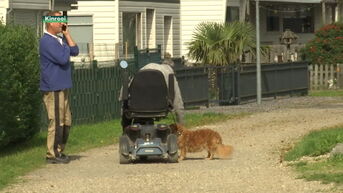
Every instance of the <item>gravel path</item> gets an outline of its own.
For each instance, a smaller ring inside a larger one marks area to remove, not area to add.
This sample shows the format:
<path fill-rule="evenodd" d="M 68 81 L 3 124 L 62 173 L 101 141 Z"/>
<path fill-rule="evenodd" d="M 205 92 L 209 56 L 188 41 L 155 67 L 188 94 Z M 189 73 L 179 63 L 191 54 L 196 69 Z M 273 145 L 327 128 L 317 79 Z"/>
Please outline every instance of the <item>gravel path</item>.
<path fill-rule="evenodd" d="M 204 160 L 205 152 L 192 154 L 188 154 L 188 159 L 175 164 L 170 164 L 155 162 L 151 162 L 136 164 L 118 165 L 118 149 L 116 145 L 91 150 L 73 156 L 79 158 L 66 165 L 48 165 L 23 177 L 23 182 L 7 188 L 2 192 L 51 192 L 55 193 L 84 192 L 116 192 L 120 193 L 129 192 L 157 192 L 194 193 L 209 192 L 248 193 L 300 193 L 333 192 L 333 184 L 323 184 L 316 182 L 308 182 L 297 178 L 297 174 L 290 168 L 280 163 L 280 149 L 312 130 L 343 124 L 343 99 L 335 98 L 294 97 L 275 100 L 269 100 L 263 101 L 263 105 L 247 104 L 238 106 L 205 108 L 191 111 L 210 111 L 231 113 L 248 112 L 254 112 L 253 114 L 213 125 L 202 126 L 214 129 L 222 135 L 224 143 L 232 145 L 235 149 L 233 156 L 229 159 Z M 343 192 L 343 189 L 334 191 Z"/>

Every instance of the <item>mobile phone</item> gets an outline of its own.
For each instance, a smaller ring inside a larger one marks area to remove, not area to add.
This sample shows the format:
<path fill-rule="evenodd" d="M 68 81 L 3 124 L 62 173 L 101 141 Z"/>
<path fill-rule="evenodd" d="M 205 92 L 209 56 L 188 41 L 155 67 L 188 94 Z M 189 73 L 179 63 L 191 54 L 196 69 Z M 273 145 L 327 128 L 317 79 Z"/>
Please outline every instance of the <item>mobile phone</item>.
<path fill-rule="evenodd" d="M 67 26 L 65 25 L 62 26 L 62 31 L 66 31 Z"/>

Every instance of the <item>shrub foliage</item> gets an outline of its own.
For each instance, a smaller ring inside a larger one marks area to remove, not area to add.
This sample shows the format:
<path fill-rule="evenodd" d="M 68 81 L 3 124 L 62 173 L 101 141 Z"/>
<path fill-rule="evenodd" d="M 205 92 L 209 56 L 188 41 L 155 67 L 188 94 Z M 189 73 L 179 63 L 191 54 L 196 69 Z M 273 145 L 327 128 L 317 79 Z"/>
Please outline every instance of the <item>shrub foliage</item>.
<path fill-rule="evenodd" d="M 306 45 L 303 51 L 305 56 L 307 60 L 314 64 L 336 64 L 343 63 L 343 23 L 336 23 L 334 24 L 330 24 L 325 26 L 318 30 L 315 34 L 315 38 L 308 43 Z"/>
<path fill-rule="evenodd" d="M 37 37 L 33 29 L 24 26 L 4 25 L 3 26 L 0 21 L 0 104 L 0 148 L 1 148 L 12 142 L 17 142 L 29 138 L 39 131 L 40 105 L 40 95 L 38 87 L 39 79 L 39 69 L 37 43 Z"/>

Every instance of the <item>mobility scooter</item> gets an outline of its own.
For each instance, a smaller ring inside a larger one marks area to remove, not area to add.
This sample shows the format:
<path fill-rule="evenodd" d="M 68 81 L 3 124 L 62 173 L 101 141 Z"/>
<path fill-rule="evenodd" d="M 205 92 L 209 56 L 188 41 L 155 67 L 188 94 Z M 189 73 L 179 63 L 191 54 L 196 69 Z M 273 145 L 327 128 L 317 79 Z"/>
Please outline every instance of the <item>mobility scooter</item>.
<path fill-rule="evenodd" d="M 122 111 L 122 124 L 124 121 L 123 128 L 123 133 L 119 140 L 119 160 L 120 164 L 126 164 L 149 158 L 158 158 L 171 163 L 175 163 L 178 162 L 178 155 L 177 136 L 173 134 L 168 124 L 156 124 L 155 122 L 167 117 L 168 113 L 171 113 L 175 93 L 174 90 L 174 74 L 170 74 L 168 78 L 168 85 L 165 79 L 163 73 L 157 70 L 152 70 L 141 70 L 136 73 L 130 82 L 127 75 L 124 75 L 122 94 L 122 100 L 123 104 Z M 127 67 L 127 63 L 122 61 L 120 65 L 123 69 Z"/>

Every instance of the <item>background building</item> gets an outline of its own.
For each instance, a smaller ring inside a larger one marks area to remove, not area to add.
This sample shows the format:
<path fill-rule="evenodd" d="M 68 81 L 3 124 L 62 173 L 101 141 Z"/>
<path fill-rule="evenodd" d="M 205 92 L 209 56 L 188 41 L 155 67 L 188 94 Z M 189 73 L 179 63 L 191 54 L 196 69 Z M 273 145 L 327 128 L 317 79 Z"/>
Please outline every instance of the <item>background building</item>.
<path fill-rule="evenodd" d="M 78 9 L 69 11 L 68 14 L 70 30 L 81 48 L 81 55 L 75 59 L 85 61 L 93 59 L 100 60 L 111 60 L 121 58 L 132 58 L 135 45 L 139 49 L 150 48 L 155 48 L 160 44 L 162 49 L 162 55 L 166 52 L 170 53 L 173 57 L 180 57 L 180 16 L 179 11 L 180 7 L 179 0 L 146 0 L 142 1 L 136 0 L 116 0 L 88 1 L 78 0 Z"/>
<path fill-rule="evenodd" d="M 71 10 L 73 8 L 77 8 L 77 0 L 71 0 L 67 1 L 61 0 L 6 0 L 0 0 L 0 17 L 7 23 L 26 25 L 33 27 L 37 31 L 37 35 L 42 35 L 44 28 L 42 22 L 42 17 L 46 11 L 54 10 L 63 11 Z"/>

